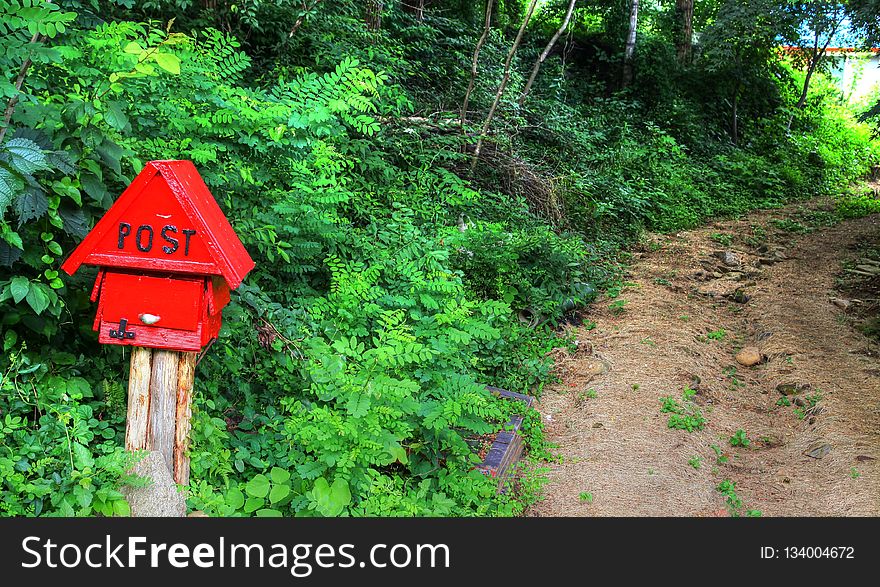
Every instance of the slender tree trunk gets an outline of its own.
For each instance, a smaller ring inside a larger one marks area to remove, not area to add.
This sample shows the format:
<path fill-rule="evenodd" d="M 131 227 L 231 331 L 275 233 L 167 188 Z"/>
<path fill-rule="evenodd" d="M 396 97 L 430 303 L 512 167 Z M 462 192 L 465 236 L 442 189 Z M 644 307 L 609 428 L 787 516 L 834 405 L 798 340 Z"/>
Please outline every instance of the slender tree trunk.
<path fill-rule="evenodd" d="M 510 75 L 511 62 L 522 40 L 524 33 L 536 6 L 537 0 L 531 0 L 526 14 L 505 60 L 503 76 L 492 105 L 484 123 L 476 145 L 470 169 L 471 173 L 475 170 L 479 157 L 484 139 L 487 134 L 496 111 L 507 85 Z"/>
<path fill-rule="evenodd" d="M 692 50 L 693 22 L 694 0 L 676 0 L 676 16 L 678 20 L 678 26 L 676 44 L 676 48 L 677 58 L 680 64 L 685 65 L 690 64 Z"/>
<path fill-rule="evenodd" d="M 738 80 L 734 89 L 732 103 L 732 114 L 731 129 L 732 141 L 734 145 L 738 145 L 739 138 L 738 119 L 738 102 L 741 84 Z"/>
<path fill-rule="evenodd" d="M 569 25 L 573 12 L 577 0 L 570 0 L 567 11 L 561 25 L 552 37 L 533 66 L 530 76 L 525 86 L 519 99 L 520 106 L 522 106 L 526 98 L 529 93 L 542 65 L 554 47 L 559 38 Z"/>
<path fill-rule="evenodd" d="M 303 3 L 303 14 L 298 17 L 295 22 L 288 34 L 288 38 L 293 37 L 293 36 L 301 26 L 305 20 L 306 14 L 312 12 L 322 0 L 314 0 L 311 6 L 308 6 L 304 0 Z"/>
<path fill-rule="evenodd" d="M 821 56 L 814 54 L 811 58 L 805 78 L 803 87 L 795 108 L 802 109 L 805 107 L 810 82 L 815 69 L 819 62 Z M 790 132 L 795 114 L 793 111 L 790 115 L 787 123 L 786 132 Z"/>
<path fill-rule="evenodd" d="M 14 84 L 15 94 L 10 97 L 5 108 L 3 116 L 3 127 L 0 131 L 0 143 L 1 145 L 9 128 L 12 117 L 19 99 L 19 94 L 27 73 L 32 63 L 31 57 L 27 57 L 23 62 L 20 68 Z M 29 42 L 30 46 L 46 39 L 41 35 L 35 32 Z M 53 4 L 52 0 L 47 0 L 47 4 Z"/>
<path fill-rule="evenodd" d="M 821 58 L 821 55 L 816 55 L 810 64 L 804 81 L 804 85 L 801 94 L 797 103 L 796 102 L 796 107 L 801 109 L 805 107 L 810 82 L 816 68 Z"/>
<path fill-rule="evenodd" d="M 810 60 L 801 93 L 795 106 L 798 110 L 805 108 L 808 95 L 809 86 L 813 75 L 824 57 L 829 46 L 837 30 L 845 18 L 842 17 L 834 23 L 828 34 L 827 40 L 821 48 L 819 46 L 820 31 L 815 32 L 815 40 Z M 789 118 L 786 131 L 790 132 L 794 117 L 794 113 L 792 113 Z"/>
<path fill-rule="evenodd" d="M 476 45 L 472 61 L 470 79 L 463 101 L 461 109 L 460 120 L 462 134 L 466 133 L 465 128 L 467 118 L 467 112 L 470 98 L 473 91 L 477 74 L 478 62 L 480 52 L 489 34 L 491 27 L 492 8 L 495 0 L 487 0 L 486 5 L 484 29 Z"/>
<path fill-rule="evenodd" d="M 381 29 L 381 14 L 384 7 L 384 2 L 381 0 L 368 0 L 366 12 L 366 23 L 369 30 L 375 31 Z"/>
<path fill-rule="evenodd" d="M 638 16 L 639 0 L 632 0 L 632 4 L 630 16 L 629 30 L 625 47 L 623 68 L 622 85 L 624 88 L 629 86 L 633 80 L 633 59 L 636 43 L 636 37 L 638 21 Z"/>

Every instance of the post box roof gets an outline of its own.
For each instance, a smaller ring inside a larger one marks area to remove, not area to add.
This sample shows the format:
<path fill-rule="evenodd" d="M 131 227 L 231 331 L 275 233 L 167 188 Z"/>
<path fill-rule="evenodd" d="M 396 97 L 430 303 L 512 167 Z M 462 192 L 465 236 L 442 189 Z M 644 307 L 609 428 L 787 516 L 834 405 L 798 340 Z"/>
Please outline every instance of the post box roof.
<path fill-rule="evenodd" d="M 62 265 L 62 269 L 71 275 L 83 264 L 100 266 L 203 275 L 221 275 L 233 290 L 237 288 L 245 276 L 255 265 L 191 161 L 166 160 L 148 162 L 140 173 Z"/>

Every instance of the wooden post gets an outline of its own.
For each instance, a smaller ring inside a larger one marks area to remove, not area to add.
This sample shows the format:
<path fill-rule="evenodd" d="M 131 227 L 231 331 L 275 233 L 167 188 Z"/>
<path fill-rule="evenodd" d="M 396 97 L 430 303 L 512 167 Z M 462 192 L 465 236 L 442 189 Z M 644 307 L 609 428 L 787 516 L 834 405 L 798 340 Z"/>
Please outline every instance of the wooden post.
<path fill-rule="evenodd" d="M 126 450 L 146 449 L 161 452 L 177 484 L 187 485 L 189 481 L 189 459 L 186 453 L 190 428 L 191 403 L 196 357 L 196 353 L 133 347 L 131 359 L 126 434 Z"/>
<path fill-rule="evenodd" d="M 189 458 L 186 454 L 189 444 L 192 393 L 196 362 L 196 353 L 192 352 L 180 353 L 177 382 L 175 434 L 173 453 L 173 472 L 176 483 L 188 485 L 190 469 L 190 463 Z"/>
<path fill-rule="evenodd" d="M 147 449 L 149 402 L 150 396 L 149 391 L 152 354 L 151 348 L 133 347 L 130 363 L 127 421 L 125 441 L 126 450 L 133 451 Z"/>

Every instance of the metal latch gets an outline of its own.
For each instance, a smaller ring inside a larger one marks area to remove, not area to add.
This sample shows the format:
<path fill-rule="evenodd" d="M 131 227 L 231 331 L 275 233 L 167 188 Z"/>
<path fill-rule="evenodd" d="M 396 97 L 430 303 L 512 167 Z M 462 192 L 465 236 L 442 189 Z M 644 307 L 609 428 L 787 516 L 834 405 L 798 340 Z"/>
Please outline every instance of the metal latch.
<path fill-rule="evenodd" d="M 111 329 L 109 332 L 109 337 L 123 340 L 126 339 L 133 339 L 135 336 L 135 332 L 126 330 L 127 326 L 127 318 L 121 318 L 119 324 L 119 330 Z"/>

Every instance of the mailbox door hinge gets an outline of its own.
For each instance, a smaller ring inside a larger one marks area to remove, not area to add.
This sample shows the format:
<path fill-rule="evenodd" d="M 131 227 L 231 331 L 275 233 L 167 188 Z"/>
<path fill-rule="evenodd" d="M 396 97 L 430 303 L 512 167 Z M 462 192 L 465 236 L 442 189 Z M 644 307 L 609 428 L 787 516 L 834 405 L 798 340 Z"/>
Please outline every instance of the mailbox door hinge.
<path fill-rule="evenodd" d="M 126 330 L 127 326 L 127 318 L 121 318 L 119 324 L 119 330 L 111 329 L 109 332 L 109 338 L 116 338 L 122 340 L 129 339 L 133 339 L 135 336 L 135 332 Z"/>

